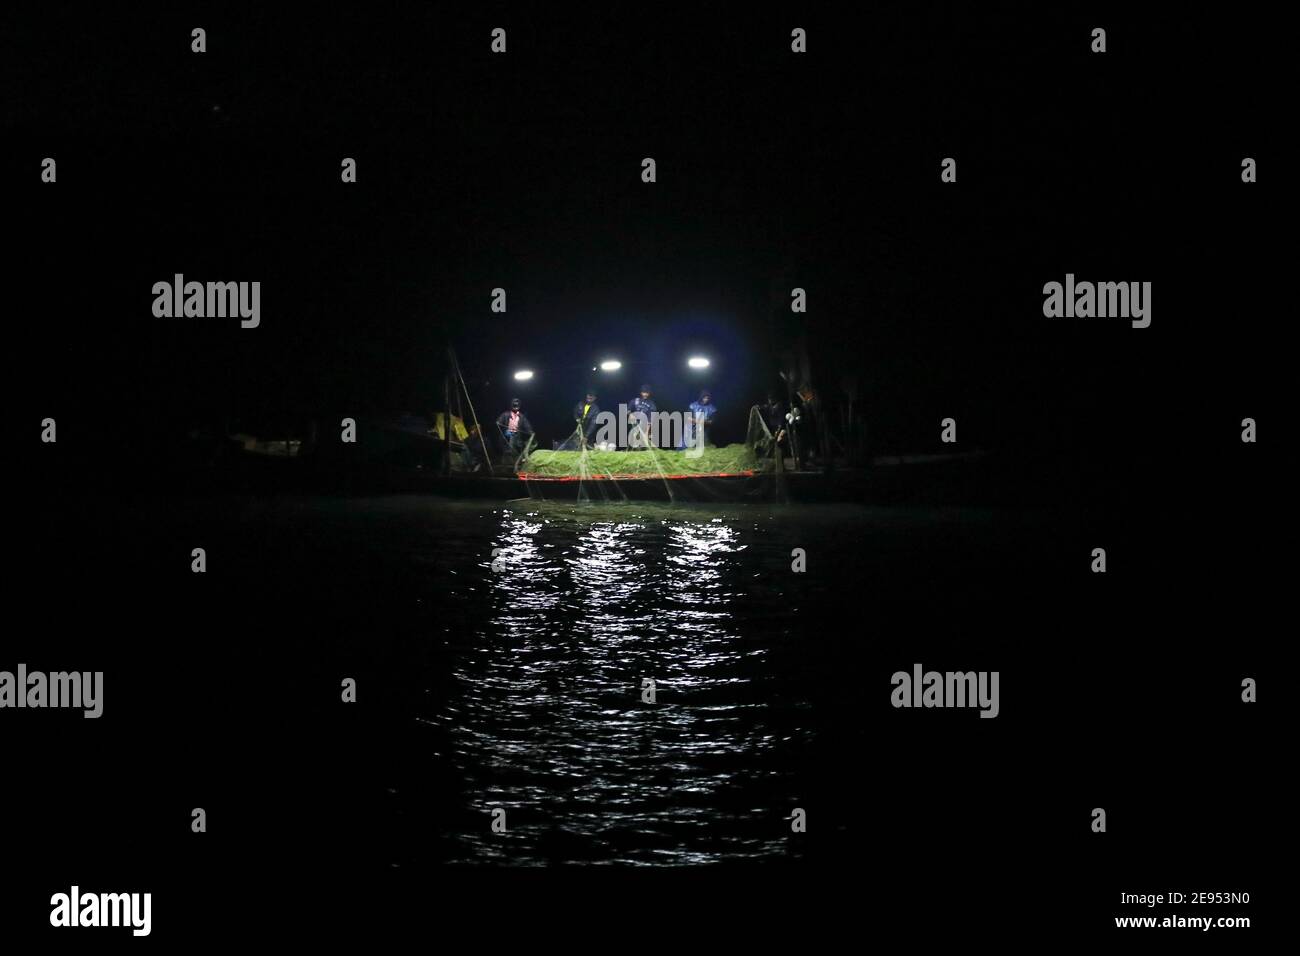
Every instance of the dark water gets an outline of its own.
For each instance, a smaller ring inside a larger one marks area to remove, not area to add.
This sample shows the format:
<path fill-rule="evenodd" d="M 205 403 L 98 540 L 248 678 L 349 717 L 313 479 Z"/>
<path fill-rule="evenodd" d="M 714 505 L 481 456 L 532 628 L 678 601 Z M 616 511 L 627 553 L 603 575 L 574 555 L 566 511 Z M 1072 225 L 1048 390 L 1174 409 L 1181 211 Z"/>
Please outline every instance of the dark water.
<path fill-rule="evenodd" d="M 263 760 L 268 791 L 284 788 L 285 812 L 313 811 L 369 864 L 410 867 L 439 862 L 671 864 L 804 858 L 818 843 L 791 838 L 790 811 L 842 791 L 866 755 L 866 701 L 863 655 L 902 642 L 926 640 L 936 601 L 951 609 L 978 599 L 992 574 L 1049 573 L 1041 517 L 996 511 L 855 506 L 473 503 L 418 497 L 190 503 L 178 507 L 168 536 L 175 551 L 206 541 L 209 555 L 207 622 L 227 655 L 241 647 L 281 687 L 282 714 L 266 701 L 228 714 L 243 761 Z M 340 703 L 340 681 L 357 679 L 358 703 Z M 494 807 L 506 809 L 506 833 L 489 828 Z M 804 550 L 807 571 L 793 571 L 795 549 Z M 641 700 L 646 679 L 654 680 L 655 703 Z M 177 583 L 194 594 L 194 574 Z"/>
<path fill-rule="evenodd" d="M 659 867 L 696 863 L 752 882 L 846 894 L 852 912 L 858 884 L 837 874 L 890 873 L 885 909 L 992 899 L 1013 889 L 1039 909 L 1094 915 L 1120 886 L 1223 881 L 1242 846 L 1262 845 L 1257 815 L 1241 814 L 1207 830 L 1206 807 L 1235 793 L 1236 777 L 1217 768 L 1246 767 L 1273 793 L 1276 762 L 1253 710 L 1239 707 L 1240 676 L 1264 671 L 1262 642 L 1241 631 L 1236 601 L 1266 560 L 1235 548 L 1233 578 L 1204 563 L 1206 523 L 1179 524 L 1157 509 L 995 509 L 930 507 L 480 503 L 413 496 L 57 500 L 31 515 L 12 589 L 36 611 L 12 657 L 33 667 L 103 669 L 107 689 L 103 720 L 19 711 L 8 761 L 30 780 L 15 818 L 32 821 L 18 850 L 48 864 L 39 911 L 76 861 L 84 884 L 158 886 L 160 874 L 177 874 L 167 909 L 205 911 L 193 884 L 245 885 L 273 909 L 284 894 L 316 904 L 320 886 L 365 893 L 451 880 L 491 909 L 504 867 L 532 898 L 556 876 L 540 866 L 592 864 L 601 881 L 632 870 L 653 882 Z M 890 675 L 918 664 L 944 670 L 998 670 L 1001 714 L 892 708 Z M 1134 835 L 1117 850 L 1089 840 L 1088 815 L 1093 806 L 1117 807 L 1117 831 Z M 1063 900 L 1051 879 L 1065 859 L 1088 891 Z M 191 807 L 207 808 L 210 839 L 188 839 Z M 1090 572 L 1091 550 L 1109 548 L 1108 574 Z M 993 865 L 1020 875 L 995 887 L 982 876 Z M 190 572 L 192 548 L 207 549 L 207 573 Z M 791 832 L 793 809 L 807 811 L 808 832 Z M 506 833 L 492 832 L 492 809 L 505 809 Z M 340 700 L 346 678 L 357 681 L 357 702 Z M 644 679 L 655 680 L 655 703 L 641 700 Z M 806 571 L 792 571 L 793 550 L 806 553 Z M 86 781 L 100 781 L 93 804 L 85 803 Z M 87 816 L 113 825 L 69 827 Z"/>

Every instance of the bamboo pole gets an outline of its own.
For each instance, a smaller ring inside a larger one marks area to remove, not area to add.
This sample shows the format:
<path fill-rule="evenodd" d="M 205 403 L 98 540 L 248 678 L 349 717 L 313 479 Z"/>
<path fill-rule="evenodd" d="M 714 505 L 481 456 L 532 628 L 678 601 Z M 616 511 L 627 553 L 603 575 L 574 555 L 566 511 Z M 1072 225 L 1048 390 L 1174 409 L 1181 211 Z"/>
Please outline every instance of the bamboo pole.
<path fill-rule="evenodd" d="M 442 471 L 444 475 L 450 475 L 451 459 L 451 376 L 449 371 L 444 377 L 444 423 Z"/>
<path fill-rule="evenodd" d="M 449 347 L 448 354 L 461 388 L 465 395 L 485 459 L 489 475 L 494 474 L 492 462 L 487 440 L 476 414 L 475 409 L 456 356 L 454 350 Z"/>

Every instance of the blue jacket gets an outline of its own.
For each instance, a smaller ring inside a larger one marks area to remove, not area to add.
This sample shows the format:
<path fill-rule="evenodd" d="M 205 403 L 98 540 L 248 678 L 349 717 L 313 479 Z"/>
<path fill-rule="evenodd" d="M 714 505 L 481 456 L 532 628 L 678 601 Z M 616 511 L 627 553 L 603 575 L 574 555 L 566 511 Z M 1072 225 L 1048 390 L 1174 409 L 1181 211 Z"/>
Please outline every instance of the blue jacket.
<path fill-rule="evenodd" d="M 689 407 L 693 417 L 701 417 L 706 424 L 711 422 L 712 417 L 716 414 L 716 406 L 711 402 L 706 405 L 697 400 L 691 403 Z"/>

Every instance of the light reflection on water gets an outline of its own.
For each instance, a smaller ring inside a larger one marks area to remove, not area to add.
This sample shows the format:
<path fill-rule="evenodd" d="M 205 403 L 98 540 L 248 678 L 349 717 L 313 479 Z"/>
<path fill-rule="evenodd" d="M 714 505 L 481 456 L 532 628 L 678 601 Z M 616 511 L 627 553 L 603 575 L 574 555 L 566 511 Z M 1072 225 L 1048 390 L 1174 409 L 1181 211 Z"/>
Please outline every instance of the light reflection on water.
<path fill-rule="evenodd" d="M 302 740 L 334 758 L 334 740 L 350 741 L 345 774 L 384 865 L 608 863 L 647 865 L 808 857 L 818 838 L 792 839 L 787 817 L 792 808 L 834 806 L 879 744 L 865 737 L 863 674 L 896 664 L 887 642 L 965 635 L 964 623 L 983 614 L 989 567 L 1046 595 L 1068 572 L 1037 517 L 918 507 L 522 503 L 517 506 L 405 496 L 336 499 L 287 497 L 223 505 L 177 541 L 216 540 L 230 570 L 231 629 L 247 628 L 243 607 L 264 609 L 250 654 L 266 646 L 292 654 L 290 700 L 309 700 Z M 358 676 L 363 704 L 341 709 L 331 693 L 341 675 Z M 491 832 L 490 808 L 507 808 L 507 833 Z M 790 569 L 795 547 L 809 555 L 806 574 Z M 656 681 L 656 703 L 640 700 L 644 678 Z"/>
<path fill-rule="evenodd" d="M 429 721 L 445 728 L 469 804 L 507 808 L 508 834 L 491 834 L 484 824 L 457 835 L 451 860 L 518 863 L 584 860 L 643 864 L 686 863 L 785 855 L 789 827 L 779 819 L 798 786 L 788 751 L 806 746 L 811 738 L 806 699 L 772 668 L 772 651 L 785 637 L 770 627 L 757 636 L 747 624 L 775 598 L 750 591 L 755 569 L 746 565 L 746 553 L 763 534 L 763 515 L 664 506 L 529 506 L 498 513 L 493 558 L 480 566 L 490 610 L 486 623 L 457 651 L 449 692 Z M 640 699 L 645 678 L 655 681 L 655 704 Z"/>
<path fill-rule="evenodd" d="M 183 550 L 202 540 L 222 559 L 208 608 L 221 634 L 286 682 L 284 692 L 251 712 L 250 751 L 262 748 L 264 719 L 286 728 L 287 756 L 268 744 L 263 758 L 307 792 L 328 788 L 326 802 L 379 865 L 610 863 L 645 865 L 780 858 L 824 859 L 846 845 L 843 807 L 861 799 L 865 776 L 902 753 L 873 730 L 870 708 L 888 706 L 870 684 L 905 662 L 982 646 L 990 620 L 1008 633 L 1038 628 L 1037 609 L 1078 603 L 1076 550 L 1060 543 L 1091 540 L 1094 530 L 1058 515 L 925 507 L 521 503 L 517 506 L 405 496 L 330 498 L 285 496 L 178 503 L 173 547 Z M 793 838 L 787 817 L 795 806 L 828 825 Z M 337 689 L 342 676 L 358 679 L 359 704 L 340 707 Z M 490 831 L 493 806 L 507 809 L 507 833 Z M 807 551 L 807 573 L 792 573 L 792 550 Z M 656 681 L 656 703 L 640 699 L 645 678 Z M 1010 581 L 1018 600 L 989 602 Z M 1016 618 L 1024 594 L 1033 594 L 1029 617 Z"/>

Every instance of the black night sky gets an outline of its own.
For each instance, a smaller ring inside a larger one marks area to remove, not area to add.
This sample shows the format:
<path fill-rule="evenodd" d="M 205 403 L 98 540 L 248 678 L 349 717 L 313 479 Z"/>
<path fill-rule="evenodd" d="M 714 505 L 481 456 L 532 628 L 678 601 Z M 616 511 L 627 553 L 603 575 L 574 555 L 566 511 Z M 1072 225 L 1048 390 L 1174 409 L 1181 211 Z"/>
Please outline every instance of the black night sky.
<path fill-rule="evenodd" d="M 29 30 L 16 128 L 64 157 L 58 195 L 23 186 L 39 203 L 33 269 L 47 321 L 17 329 L 62 404 L 88 403 L 153 429 L 183 428 L 199 417 L 429 409 L 437 403 L 444 346 L 452 341 L 483 405 L 504 407 L 521 363 L 540 372 L 523 396 L 542 430 L 559 429 L 601 355 L 637 362 L 615 381 L 594 377 L 606 399 L 626 400 L 645 378 L 668 405 L 682 408 L 702 381 L 679 372 L 693 342 L 716 356 L 709 377 L 730 424 L 773 383 L 781 348 L 806 333 L 816 378 L 829 390 L 855 377 L 882 449 L 922 451 L 935 442 L 937 419 L 954 414 L 970 440 L 1016 453 L 1030 434 L 1040 446 L 1132 431 L 1134 408 L 1176 430 L 1169 413 L 1265 384 L 1250 368 L 1270 352 L 1228 331 L 1269 290 L 1235 283 L 1229 264 L 1267 260 L 1257 200 L 1208 183 L 1220 165 L 1271 132 L 1264 103 L 1245 93 L 1229 59 L 1191 52 L 1234 40 L 1222 24 L 1127 22 L 1104 59 L 1073 39 L 1093 13 L 881 12 L 842 22 L 825 11 L 808 20 L 817 55 L 792 59 L 780 10 L 734 17 L 619 10 L 516 13 L 509 55 L 493 58 L 478 41 L 505 11 L 377 16 L 368 8 L 305 21 L 256 8 L 206 17 L 213 53 L 199 57 L 165 39 L 196 16 L 188 11 L 109 26 L 56 18 Z M 1154 276 L 1156 332 L 1140 339 L 1122 327 L 1043 322 L 1041 284 L 1070 271 L 1082 277 Z M 200 279 L 259 277 L 265 318 L 255 332 L 153 319 L 149 286 L 178 272 Z M 809 291 L 806 322 L 788 312 L 792 287 Z M 338 182 L 341 157 L 358 159 L 356 189 Z M 956 189 L 938 181 L 943 156 L 959 160 Z M 508 314 L 489 312 L 492 288 L 507 289 Z M 640 182 L 642 157 L 657 159 L 658 183 Z M 1173 278 L 1185 269 L 1199 277 L 1197 289 Z"/>

